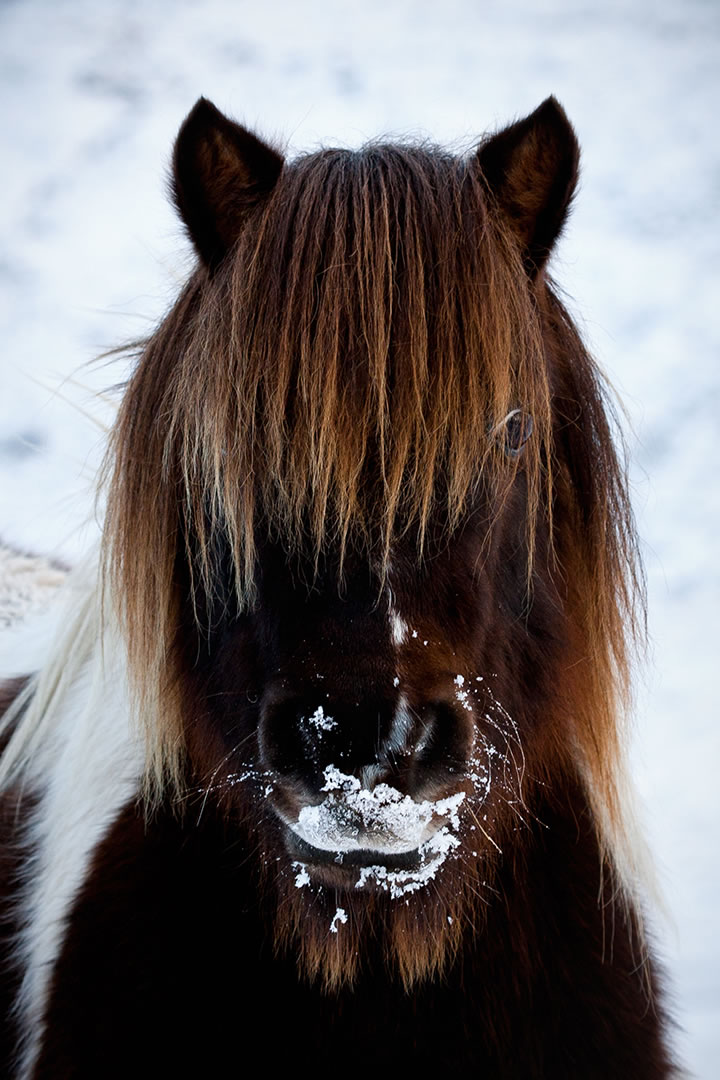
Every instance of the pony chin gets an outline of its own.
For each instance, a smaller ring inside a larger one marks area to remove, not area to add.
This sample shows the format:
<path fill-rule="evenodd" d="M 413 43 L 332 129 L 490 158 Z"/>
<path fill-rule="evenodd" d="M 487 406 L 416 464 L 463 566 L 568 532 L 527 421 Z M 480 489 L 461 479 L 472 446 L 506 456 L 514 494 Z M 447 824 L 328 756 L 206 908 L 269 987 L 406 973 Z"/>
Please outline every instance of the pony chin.
<path fill-rule="evenodd" d="M 449 874 L 447 865 L 440 867 L 433 879 L 405 895 L 393 896 L 381 885 L 359 888 L 339 888 L 317 883 L 297 862 L 279 876 L 277 887 L 277 908 L 274 923 L 274 941 L 277 952 L 287 951 L 296 957 L 299 975 L 332 993 L 353 985 L 360 975 L 382 970 L 409 990 L 414 986 L 442 975 L 460 952 L 464 933 L 478 930 L 477 898 L 464 885 L 458 888 L 457 859 L 465 861 L 466 855 L 459 855 Z M 469 869 L 465 878 L 486 881 L 488 876 L 478 868 Z"/>

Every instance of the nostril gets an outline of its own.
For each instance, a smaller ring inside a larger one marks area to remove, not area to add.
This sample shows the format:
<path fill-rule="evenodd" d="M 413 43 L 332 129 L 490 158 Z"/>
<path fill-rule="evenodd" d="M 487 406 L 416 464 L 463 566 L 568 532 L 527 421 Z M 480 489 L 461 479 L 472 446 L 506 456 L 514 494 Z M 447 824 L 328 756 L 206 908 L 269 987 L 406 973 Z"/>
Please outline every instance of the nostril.
<path fill-rule="evenodd" d="M 289 694 L 282 688 L 273 687 L 263 697 L 259 711 L 258 740 L 261 759 L 264 766 L 281 774 L 314 782 L 321 775 L 325 766 L 334 765 L 349 773 L 376 766 L 385 767 L 383 750 L 393 714 L 394 702 L 355 695 L 349 700 L 323 694 L 322 701 L 314 694 Z M 396 734 L 397 750 L 404 742 L 404 733 Z M 369 781 L 380 782 L 371 770 L 367 775 Z"/>
<path fill-rule="evenodd" d="M 431 778 L 436 771 L 455 773 L 466 765 L 472 743 L 472 725 L 466 715 L 459 712 L 454 703 L 436 700 L 415 709 L 412 739 L 408 747 L 417 782 Z"/>
<path fill-rule="evenodd" d="M 400 696 L 386 738 L 378 746 L 378 762 L 382 768 L 379 774 L 368 771 L 367 776 L 376 784 L 382 780 L 405 791 L 416 794 L 457 779 L 466 767 L 472 745 L 473 723 L 468 713 L 460 711 L 455 702 L 445 699 L 410 704 L 406 697 Z"/>
<path fill-rule="evenodd" d="M 409 757 L 417 758 L 430 748 L 437 736 L 436 728 L 445 708 L 441 705 L 431 703 L 411 706 L 402 694 L 398 701 L 387 738 L 382 747 L 382 756 L 394 762 Z M 452 722 L 452 716 L 445 716 L 449 726 Z"/>
<path fill-rule="evenodd" d="M 322 705 L 315 695 L 289 694 L 275 688 L 262 697 L 258 730 L 260 764 L 291 788 L 304 791 L 308 797 L 319 798 L 324 790 L 326 769 L 333 768 L 355 777 L 368 793 L 384 783 L 407 794 L 427 789 L 455 778 L 467 763 L 472 738 L 468 735 L 469 715 L 460 711 L 454 701 L 438 700 L 411 704 L 403 694 L 394 702 L 365 700 L 360 708 L 355 700 L 348 703 L 330 699 Z"/>

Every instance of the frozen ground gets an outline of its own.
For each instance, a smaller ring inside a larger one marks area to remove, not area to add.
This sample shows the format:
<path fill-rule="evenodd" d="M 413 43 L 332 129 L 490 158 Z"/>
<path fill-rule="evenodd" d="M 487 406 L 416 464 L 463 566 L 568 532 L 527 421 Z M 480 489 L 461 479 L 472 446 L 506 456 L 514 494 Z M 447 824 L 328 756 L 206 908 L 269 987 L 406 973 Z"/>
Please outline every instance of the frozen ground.
<path fill-rule="evenodd" d="M 103 438 L 86 413 L 102 419 L 104 410 L 91 393 L 121 377 L 116 365 L 89 373 L 79 368 L 104 348 L 144 333 L 167 305 L 189 265 L 188 250 L 164 196 L 164 173 L 174 132 L 197 96 L 204 93 L 225 110 L 300 150 L 331 141 L 352 145 L 379 133 L 424 133 L 466 147 L 478 133 L 531 110 L 549 93 L 557 94 L 577 127 L 584 150 L 583 182 L 574 216 L 554 266 L 595 349 L 623 394 L 634 428 L 635 500 L 647 554 L 653 658 L 639 692 L 636 761 L 646 818 L 673 926 L 659 928 L 676 998 L 682 1056 L 695 1076 L 710 1080 L 720 1074 L 720 974 L 717 918 L 720 731 L 717 721 L 718 493 L 720 386 L 718 293 L 720 152 L 717 134 L 720 10 L 715 0 L 586 0 L 401 2 L 390 0 L 243 3 L 125 0 L 6 0 L 0 6 L 0 162 L 0 309 L 2 356 L 0 403 L 0 531 L 9 541 L 72 559 L 87 545 L 93 530 L 80 527 L 92 513 L 91 481 Z"/>

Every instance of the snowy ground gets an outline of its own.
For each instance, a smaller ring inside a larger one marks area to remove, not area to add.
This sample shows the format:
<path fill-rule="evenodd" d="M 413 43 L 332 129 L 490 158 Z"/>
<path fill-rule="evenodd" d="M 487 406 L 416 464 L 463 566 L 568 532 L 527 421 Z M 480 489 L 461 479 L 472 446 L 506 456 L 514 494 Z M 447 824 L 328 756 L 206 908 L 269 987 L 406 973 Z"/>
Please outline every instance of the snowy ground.
<path fill-rule="evenodd" d="M 717 474 L 720 388 L 718 292 L 720 151 L 717 136 L 720 10 L 716 0 L 481 0 L 264 3 L 176 0 L 6 0 L 0 7 L 0 154 L 3 194 L 0 204 L 0 534 L 34 550 L 76 557 L 92 537 L 92 479 L 103 437 L 90 418 L 108 414 L 92 393 L 120 377 L 117 368 L 81 369 L 104 348 L 145 333 L 168 304 L 189 266 L 189 253 L 165 197 L 164 176 L 172 139 L 183 116 L 201 93 L 235 116 L 299 150 L 327 142 L 353 145 L 380 133 L 421 133 L 465 148 L 479 133 L 532 110 L 550 92 L 560 98 L 577 128 L 584 151 L 583 181 L 572 222 L 554 266 L 597 353 L 622 392 L 634 427 L 635 501 L 647 554 L 653 659 L 639 693 L 636 760 L 646 819 L 674 929 L 660 928 L 677 1004 L 681 1052 L 693 1075 L 709 1080 L 720 1073 L 720 974 L 716 899 L 720 882 L 716 837 L 719 815 L 716 649 L 712 638 L 720 594 L 716 539 L 720 526 Z"/>

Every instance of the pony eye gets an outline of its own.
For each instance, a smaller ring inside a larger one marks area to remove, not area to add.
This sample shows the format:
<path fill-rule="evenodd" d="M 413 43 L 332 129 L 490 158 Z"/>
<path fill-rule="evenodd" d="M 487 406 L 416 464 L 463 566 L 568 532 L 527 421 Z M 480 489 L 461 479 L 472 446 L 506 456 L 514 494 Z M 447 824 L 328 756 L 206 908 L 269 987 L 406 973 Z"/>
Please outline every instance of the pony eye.
<path fill-rule="evenodd" d="M 534 425 L 532 416 L 521 409 L 514 409 L 497 428 L 504 449 L 507 454 L 514 457 L 520 453 L 532 434 Z"/>

